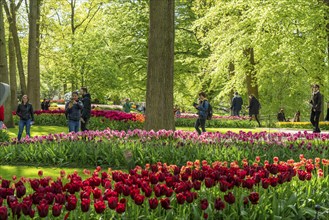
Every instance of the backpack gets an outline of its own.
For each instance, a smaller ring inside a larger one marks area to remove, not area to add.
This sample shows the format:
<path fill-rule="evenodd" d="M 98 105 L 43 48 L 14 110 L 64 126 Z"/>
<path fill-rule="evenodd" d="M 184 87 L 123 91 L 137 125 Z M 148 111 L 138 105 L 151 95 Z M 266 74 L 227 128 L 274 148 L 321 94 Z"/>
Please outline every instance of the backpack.
<path fill-rule="evenodd" d="M 211 105 L 208 101 L 208 109 L 206 111 L 207 120 L 211 120 L 213 115 L 213 110 Z"/>

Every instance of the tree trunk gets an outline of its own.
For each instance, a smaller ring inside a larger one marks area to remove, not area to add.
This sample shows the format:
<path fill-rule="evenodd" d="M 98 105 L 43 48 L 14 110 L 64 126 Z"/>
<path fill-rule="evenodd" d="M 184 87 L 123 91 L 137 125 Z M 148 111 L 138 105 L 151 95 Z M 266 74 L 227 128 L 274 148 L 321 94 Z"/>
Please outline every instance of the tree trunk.
<path fill-rule="evenodd" d="M 10 80 L 11 98 L 11 111 L 15 111 L 18 103 L 17 102 L 17 95 L 16 70 L 16 61 L 14 44 L 13 39 L 11 34 L 9 34 L 8 46 L 9 54 L 9 64 Z"/>
<path fill-rule="evenodd" d="M 6 14 L 9 22 L 10 28 L 13 38 L 17 60 L 17 65 L 19 74 L 21 91 L 21 95 L 26 94 L 27 90 L 25 77 L 23 65 L 23 61 L 21 51 L 20 43 L 18 35 L 17 27 L 16 22 L 16 7 L 15 2 L 16 1 L 12 0 L 10 2 L 10 11 L 7 4 L 3 1 L 4 3 Z"/>
<path fill-rule="evenodd" d="M 254 54 L 254 50 L 253 48 L 249 48 L 245 50 L 244 54 L 247 56 L 249 56 L 249 64 L 247 67 L 247 72 L 246 79 L 247 89 L 248 95 L 252 94 L 258 99 L 259 94 L 258 93 L 258 87 L 257 80 L 255 74 L 255 67 L 254 69 L 255 63 Z"/>
<path fill-rule="evenodd" d="M 174 61 L 174 0 L 150 0 L 150 24 L 148 48 L 148 66 L 147 81 L 146 104 L 146 114 L 145 129 L 150 130 L 152 129 L 156 131 L 162 129 L 173 130 L 175 129 L 173 107 L 173 83 Z"/>
<path fill-rule="evenodd" d="M 7 57 L 6 46 L 5 29 L 4 25 L 3 6 L 3 2 L 0 1 L 0 81 L 9 84 L 9 77 L 8 66 Z M 9 127 L 13 127 L 14 125 L 13 121 L 13 117 L 11 113 L 11 107 L 10 96 L 9 96 L 4 104 L 5 110 L 5 116 L 4 123 Z"/>
<path fill-rule="evenodd" d="M 39 57 L 39 33 L 40 7 L 40 0 L 30 0 L 29 11 L 29 37 L 28 60 L 28 94 L 30 102 L 35 110 L 40 109 L 40 80 Z"/>

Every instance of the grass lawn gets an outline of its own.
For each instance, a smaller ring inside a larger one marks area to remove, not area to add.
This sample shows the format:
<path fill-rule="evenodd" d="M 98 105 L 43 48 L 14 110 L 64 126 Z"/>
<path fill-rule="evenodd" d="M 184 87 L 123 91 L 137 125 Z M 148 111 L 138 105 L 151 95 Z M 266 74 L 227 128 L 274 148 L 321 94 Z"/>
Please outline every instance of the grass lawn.
<path fill-rule="evenodd" d="M 43 126 L 33 125 L 31 128 L 31 136 L 37 136 L 46 135 L 51 133 L 55 133 L 68 132 L 68 127 L 52 126 Z M 13 138 L 17 137 L 18 131 L 18 126 L 15 126 L 15 128 L 10 128 L 8 129 L 8 133 L 11 138 Z M 23 136 L 24 138 L 25 136 L 25 131 L 24 129 Z"/>
<path fill-rule="evenodd" d="M 41 170 L 43 171 L 43 176 L 49 176 L 55 179 L 60 176 L 60 172 L 61 170 L 65 170 L 66 174 L 70 174 L 76 171 L 78 172 L 80 176 L 84 177 L 88 177 L 87 176 L 83 174 L 83 168 L 68 168 L 48 167 L 42 167 L 22 166 L 14 166 L 0 165 L 0 176 L 4 179 L 11 180 L 13 175 L 16 175 L 17 178 L 23 177 L 34 178 L 38 178 L 38 171 Z M 93 169 L 89 169 L 92 173 L 94 169 L 93 167 Z M 104 171 L 106 171 L 107 168 L 104 168 Z"/>

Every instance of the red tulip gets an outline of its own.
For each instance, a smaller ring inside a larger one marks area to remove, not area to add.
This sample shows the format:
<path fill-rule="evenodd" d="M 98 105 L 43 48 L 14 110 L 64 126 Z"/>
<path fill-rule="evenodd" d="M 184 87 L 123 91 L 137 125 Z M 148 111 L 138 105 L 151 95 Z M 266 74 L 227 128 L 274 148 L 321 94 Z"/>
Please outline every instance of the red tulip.
<path fill-rule="evenodd" d="M 67 211 L 71 211 L 76 209 L 77 203 L 77 199 L 74 194 L 73 195 L 69 195 L 67 198 L 67 202 L 66 207 L 65 205 Z"/>
<path fill-rule="evenodd" d="M 149 201 L 149 205 L 150 209 L 156 209 L 158 206 L 158 199 L 156 198 L 151 198 L 147 201 Z"/>
<path fill-rule="evenodd" d="M 195 190 L 200 190 L 201 188 L 201 182 L 197 180 L 195 180 L 194 182 L 193 180 L 193 185 Z"/>
<path fill-rule="evenodd" d="M 94 201 L 96 199 L 99 199 L 102 195 L 102 191 L 98 188 L 96 188 L 92 190 L 93 194 Z"/>
<path fill-rule="evenodd" d="M 176 195 L 177 203 L 180 204 L 184 204 L 185 200 L 186 202 L 186 197 L 183 193 L 179 193 L 177 194 Z"/>
<path fill-rule="evenodd" d="M 117 207 L 118 203 L 118 198 L 116 197 L 109 197 L 108 200 L 108 205 L 110 209 L 115 209 Z"/>
<path fill-rule="evenodd" d="M 126 208 L 126 204 L 124 203 L 118 203 L 118 204 L 116 208 L 116 212 L 120 214 L 124 213 Z"/>
<path fill-rule="evenodd" d="M 8 211 L 6 207 L 4 206 L 0 206 L 0 219 L 3 220 L 7 220 L 8 218 Z"/>
<path fill-rule="evenodd" d="M 29 215 L 31 210 L 32 210 L 32 200 L 30 199 L 24 199 L 21 205 L 22 211 L 24 215 Z"/>
<path fill-rule="evenodd" d="M 100 214 L 103 213 L 106 208 L 106 206 L 104 202 L 105 201 L 100 200 L 96 202 L 95 201 L 94 206 L 96 213 Z"/>
<path fill-rule="evenodd" d="M 203 216 L 204 219 L 208 219 L 208 214 L 206 213 L 204 213 Z"/>
<path fill-rule="evenodd" d="M 207 178 L 209 177 L 205 178 L 205 185 L 207 188 L 211 188 L 214 184 L 215 183 L 213 179 L 211 178 Z"/>
<path fill-rule="evenodd" d="M 201 204 L 201 210 L 206 210 L 209 204 L 207 199 L 203 199 L 199 202 L 201 202 L 200 206 Z"/>
<path fill-rule="evenodd" d="M 38 176 L 41 176 L 39 177 L 43 176 L 43 171 L 41 170 L 38 171 Z"/>
<path fill-rule="evenodd" d="M 161 204 L 161 206 L 165 209 L 171 209 L 170 204 L 170 200 L 168 198 L 164 198 L 160 200 Z"/>
<path fill-rule="evenodd" d="M 262 178 L 262 187 L 265 189 L 267 189 L 269 186 L 271 182 L 270 180 L 266 178 Z"/>
<path fill-rule="evenodd" d="M 38 213 L 41 218 L 43 218 L 47 216 L 49 211 L 49 206 L 47 202 L 48 201 L 42 200 L 44 201 L 40 201 L 42 202 L 38 205 L 37 206 Z"/>
<path fill-rule="evenodd" d="M 233 194 L 231 193 L 233 192 L 230 192 L 226 195 L 224 195 L 224 199 L 227 203 L 232 204 L 235 202 L 235 198 Z"/>
<path fill-rule="evenodd" d="M 259 194 L 256 192 L 251 192 L 248 198 L 249 198 L 250 202 L 253 204 L 257 204 L 259 199 Z"/>
<path fill-rule="evenodd" d="M 1 188 L 9 188 L 10 186 L 10 180 L 8 180 L 2 179 Z"/>
<path fill-rule="evenodd" d="M 192 203 L 194 199 L 194 194 L 191 192 L 187 191 L 185 192 L 186 200 L 188 203 Z"/>
<path fill-rule="evenodd" d="M 214 206 L 216 210 L 223 210 L 225 207 L 225 203 L 220 199 L 222 198 L 217 198 L 215 201 Z"/>
<path fill-rule="evenodd" d="M 65 204 L 65 201 L 66 199 L 64 194 L 56 194 L 55 197 L 55 203 L 61 204 L 61 205 Z"/>
<path fill-rule="evenodd" d="M 145 196 L 138 194 L 136 196 L 135 194 L 134 201 L 136 205 L 142 205 L 144 201 Z"/>
<path fill-rule="evenodd" d="M 35 191 L 37 191 L 40 185 L 40 183 L 38 179 L 33 179 L 35 180 L 30 180 L 30 184 L 32 189 Z"/>
<path fill-rule="evenodd" d="M 24 185 L 21 185 L 17 187 L 16 190 L 16 195 L 18 198 L 22 198 L 26 193 L 26 189 Z"/>
<path fill-rule="evenodd" d="M 0 197 L 0 206 L 2 206 L 3 202 L 3 198 Z"/>
<path fill-rule="evenodd" d="M 57 203 L 55 203 L 52 208 L 52 214 L 54 217 L 58 217 L 61 213 L 62 205 L 61 205 Z"/>
<path fill-rule="evenodd" d="M 90 207 L 90 199 L 88 198 L 82 198 L 81 201 L 81 208 L 82 212 L 88 212 Z"/>

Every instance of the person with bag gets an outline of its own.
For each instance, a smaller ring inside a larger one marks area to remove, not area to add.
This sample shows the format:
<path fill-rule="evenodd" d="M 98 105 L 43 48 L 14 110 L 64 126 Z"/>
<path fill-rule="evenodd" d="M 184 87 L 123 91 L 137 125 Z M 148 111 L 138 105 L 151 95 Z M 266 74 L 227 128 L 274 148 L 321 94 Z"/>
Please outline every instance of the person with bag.
<path fill-rule="evenodd" d="M 27 95 L 23 95 L 21 102 L 18 106 L 16 112 L 16 116 L 17 114 L 20 118 L 19 124 L 18 141 L 22 140 L 21 139 L 24 128 L 25 126 L 26 128 L 26 134 L 29 138 L 30 136 L 30 128 L 34 121 L 34 113 L 32 105 L 29 102 L 28 96 Z"/>
<path fill-rule="evenodd" d="M 258 118 L 260 107 L 261 109 L 261 105 L 260 103 L 252 93 L 250 96 L 249 94 L 249 106 L 247 108 L 249 109 L 249 113 L 250 120 L 251 122 L 253 114 L 255 116 L 255 120 L 256 120 L 260 128 L 261 126 L 260 122 Z"/>
<path fill-rule="evenodd" d="M 202 132 L 204 132 L 206 132 L 205 126 L 208 115 L 209 103 L 204 92 L 200 92 L 202 93 L 199 93 L 199 104 L 195 103 L 193 103 L 193 105 L 198 111 L 198 118 L 195 124 L 195 128 L 199 135 L 201 135 Z M 202 131 L 201 133 L 200 127 L 201 126 Z"/>

